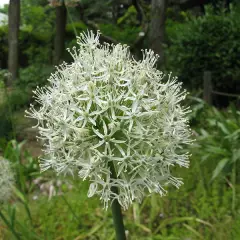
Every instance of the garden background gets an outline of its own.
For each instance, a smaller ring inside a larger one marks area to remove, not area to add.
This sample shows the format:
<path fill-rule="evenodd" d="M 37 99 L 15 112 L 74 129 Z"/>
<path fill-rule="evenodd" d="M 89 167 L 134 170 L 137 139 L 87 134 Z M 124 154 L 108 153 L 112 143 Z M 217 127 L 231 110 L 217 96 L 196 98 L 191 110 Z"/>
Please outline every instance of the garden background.
<path fill-rule="evenodd" d="M 40 173 L 37 158 L 42 155 L 40 143 L 36 141 L 36 129 L 30 128 L 36 122 L 24 117 L 24 112 L 33 101 L 32 92 L 37 86 L 44 86 L 54 67 L 63 61 L 71 62 L 71 57 L 66 49 L 76 45 L 76 37 L 79 33 L 88 29 L 102 31 L 101 42 L 129 44 L 131 52 L 136 59 L 140 59 L 141 49 L 150 48 L 161 56 L 157 67 L 164 72 L 173 72 L 189 93 L 185 103 L 193 109 L 189 116 L 194 142 L 189 148 L 191 155 L 189 169 L 175 168 L 175 175 L 183 178 L 184 184 L 179 190 L 169 186 L 167 196 L 161 197 L 154 194 L 145 198 L 141 204 L 136 203 L 128 210 L 123 213 L 128 239 L 157 240 L 193 240 L 197 239 L 236 240 L 240 239 L 240 113 L 240 5 L 238 1 L 222 0 L 68 0 L 21 0 L 10 0 L 10 4 L 3 5 L 0 9 L 0 155 L 11 162 L 15 173 L 16 183 L 11 200 L 1 205 L 0 240 L 16 239 L 16 234 L 27 240 L 44 239 L 49 240 L 114 239 L 114 230 L 110 211 L 103 210 L 99 198 L 87 198 L 88 181 L 83 182 L 76 178 L 57 176 L 51 171 Z"/>

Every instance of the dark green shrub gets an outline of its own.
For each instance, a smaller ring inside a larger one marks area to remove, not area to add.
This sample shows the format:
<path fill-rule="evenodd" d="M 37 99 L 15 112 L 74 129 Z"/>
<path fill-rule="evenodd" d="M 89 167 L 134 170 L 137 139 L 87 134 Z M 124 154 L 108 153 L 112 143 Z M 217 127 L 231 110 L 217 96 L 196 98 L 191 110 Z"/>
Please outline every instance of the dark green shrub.
<path fill-rule="evenodd" d="M 23 88 L 33 89 L 37 87 L 38 86 L 42 86 L 46 84 L 49 77 L 54 68 L 55 67 L 53 67 L 49 65 L 45 65 L 41 64 L 42 65 L 31 65 L 26 68 L 24 68 L 20 69 L 20 77 L 16 84 L 20 87 Z"/>
<path fill-rule="evenodd" d="M 12 117 L 10 105 L 7 100 L 6 90 L 5 87 L 5 83 L 7 76 L 7 71 L 5 70 L 0 70 L 0 139 L 11 139 L 13 136 L 13 132 Z"/>
<path fill-rule="evenodd" d="M 78 22 L 74 22 L 66 25 L 66 32 L 67 38 L 71 38 L 76 37 L 75 34 L 76 32 L 78 36 L 82 31 L 88 30 L 87 29 L 87 27 L 83 22 L 79 21 Z"/>
<path fill-rule="evenodd" d="M 99 24 L 100 29 L 102 33 L 122 43 L 128 44 L 129 45 L 133 44 L 137 37 L 139 33 L 140 31 L 141 33 L 141 27 L 138 27 L 130 26 L 122 28 L 118 26 L 111 24 Z"/>
<path fill-rule="evenodd" d="M 124 15 L 117 20 L 117 24 L 120 26 L 138 25 L 140 23 L 137 20 L 137 12 L 134 6 L 130 6 L 127 10 Z"/>
<path fill-rule="evenodd" d="M 52 36 L 47 33 L 43 34 L 33 31 L 31 26 L 25 26 L 20 29 L 19 38 L 19 60 L 20 66 L 26 66 L 30 63 L 37 63 L 37 64 L 41 63 L 50 64 L 52 56 Z M 3 68 L 7 68 L 8 43 L 7 39 L 8 33 L 8 28 L 5 26 L 0 26 L 0 67 Z"/>
<path fill-rule="evenodd" d="M 0 138 L 5 138 L 9 139 L 13 138 L 14 134 L 13 123 L 12 125 L 13 120 L 13 116 L 15 112 L 21 109 L 26 107 L 31 101 L 31 95 L 32 95 L 31 91 L 37 87 L 35 86 L 42 86 L 46 84 L 49 76 L 53 69 L 53 66 L 37 65 L 32 65 L 24 69 L 20 69 L 20 78 L 16 82 L 13 87 L 6 89 L 4 82 L 7 77 L 7 70 L 1 70 L 0 73 L 0 131 Z"/>
<path fill-rule="evenodd" d="M 240 16 L 236 7 L 228 13 L 220 13 L 217 15 L 210 10 L 208 10 L 205 16 L 190 19 L 184 23 L 177 23 L 172 21 L 168 21 L 167 27 L 169 46 L 166 50 L 167 62 L 167 67 L 174 71 L 184 83 L 193 87 L 201 87 L 203 73 L 206 69 L 212 71 L 213 75 L 214 88 L 227 90 L 234 91 L 240 76 L 240 62 L 239 58 L 240 54 Z"/>
<path fill-rule="evenodd" d="M 15 111 L 20 109 L 28 105 L 30 101 L 30 95 L 31 95 L 29 90 L 22 88 L 15 88 L 11 90 L 12 91 L 8 93 L 8 96 L 6 104 L 9 106 L 7 107 L 11 107 L 11 111 Z"/>
<path fill-rule="evenodd" d="M 7 26 L 0 26 L 0 68 L 6 68 L 7 66 L 7 57 L 8 47 L 7 43 L 8 39 L 7 30 Z"/>
<path fill-rule="evenodd" d="M 54 33 L 54 17 L 55 19 L 54 9 L 47 5 L 43 6 L 29 4 L 25 1 L 23 1 L 21 9 L 21 25 L 19 35 L 19 58 L 20 66 L 24 67 L 32 63 L 41 63 L 50 64 L 52 56 L 52 41 Z M 7 68 L 7 60 L 8 44 L 7 40 L 8 34 L 8 25 L 4 26 L 0 26 L 0 67 Z"/>
<path fill-rule="evenodd" d="M 225 111 L 220 111 L 213 107 L 208 109 L 207 114 L 204 122 L 206 127 L 198 129 L 200 134 L 197 142 L 198 142 L 200 150 L 199 153 L 203 162 L 206 162 L 206 164 L 214 166 L 214 170 L 212 176 L 212 180 L 216 178 L 219 174 L 220 176 L 227 177 L 231 176 L 232 172 L 236 174 L 237 165 L 239 168 L 240 156 L 240 151 L 239 147 L 240 137 L 240 113 L 235 106 L 231 105 L 231 108 Z"/>
<path fill-rule="evenodd" d="M 24 26 L 21 30 L 19 36 L 20 59 L 20 61 L 21 66 L 26 66 L 30 64 L 51 64 L 52 59 L 52 33 L 45 32 L 44 34 L 40 32 L 36 31 L 34 31 L 30 25 L 28 26 Z"/>
<path fill-rule="evenodd" d="M 11 114 L 9 108 L 5 105 L 0 105 L 0 135 L 0 139 L 8 139 L 10 140 L 13 136 L 13 128 L 11 118 Z"/>

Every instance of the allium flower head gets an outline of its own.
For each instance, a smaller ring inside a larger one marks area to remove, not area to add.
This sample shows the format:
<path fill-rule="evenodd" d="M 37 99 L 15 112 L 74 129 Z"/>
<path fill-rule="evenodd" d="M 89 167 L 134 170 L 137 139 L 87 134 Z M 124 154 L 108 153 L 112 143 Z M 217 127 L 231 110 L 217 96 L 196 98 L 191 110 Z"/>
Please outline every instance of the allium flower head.
<path fill-rule="evenodd" d="M 40 137 L 45 143 L 45 157 L 39 160 L 42 171 L 52 168 L 58 173 L 73 173 L 77 171 L 80 178 L 89 179 L 91 183 L 89 189 L 88 196 L 99 195 L 106 208 L 113 199 L 117 199 L 124 209 L 128 208 L 134 200 L 141 201 L 145 194 L 154 192 L 165 195 L 164 185 L 169 183 L 178 187 L 182 184 L 181 180 L 171 175 L 170 168 L 176 164 L 181 166 L 188 167 L 188 153 L 182 153 L 182 145 L 190 143 L 190 133 L 186 115 L 188 109 L 181 107 L 180 103 L 186 97 L 186 92 L 181 90 L 181 85 L 171 74 L 165 75 L 154 67 L 158 57 L 150 50 L 143 50 L 143 61 L 137 61 L 132 58 L 126 45 L 119 44 L 115 45 L 106 44 L 101 45 L 99 41 L 99 33 L 88 32 L 81 34 L 78 38 L 78 48 L 73 48 L 70 52 L 73 58 L 72 64 L 63 63 L 49 79 L 50 85 L 43 88 L 36 88 L 35 93 L 36 101 L 40 104 L 40 108 L 31 107 L 26 116 L 39 120 L 37 125 L 40 133 Z M 112 190 L 113 185 L 118 187 L 120 193 L 116 194 Z M 115 166 L 116 178 L 111 173 L 111 166 Z"/>
<path fill-rule="evenodd" d="M 14 183 L 14 176 L 12 170 L 10 166 L 10 162 L 9 161 L 4 159 L 0 157 L 0 203 L 1 203 L 8 200 L 11 195 L 12 186 Z"/>

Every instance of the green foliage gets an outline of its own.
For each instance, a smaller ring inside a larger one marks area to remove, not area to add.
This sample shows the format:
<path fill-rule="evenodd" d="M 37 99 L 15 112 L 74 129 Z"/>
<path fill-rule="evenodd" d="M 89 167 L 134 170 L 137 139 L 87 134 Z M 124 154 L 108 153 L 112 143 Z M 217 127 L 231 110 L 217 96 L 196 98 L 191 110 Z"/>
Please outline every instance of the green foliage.
<path fill-rule="evenodd" d="M 168 7 L 167 10 L 166 15 L 168 20 L 171 19 L 170 21 L 172 20 L 178 22 L 184 22 L 189 18 L 190 14 L 189 12 L 183 11 L 179 11 L 179 9 L 172 7 Z M 169 24 L 168 28 L 171 28 L 171 25 Z"/>
<path fill-rule="evenodd" d="M 7 105 L 0 104 L 0 137 L 1 138 L 11 139 L 13 136 L 13 128 L 12 124 L 11 113 Z M 2 92 L 0 88 L 0 95 L 1 93 Z"/>
<path fill-rule="evenodd" d="M 183 82 L 193 87 L 202 87 L 202 81 L 203 71 L 208 70 L 213 71 L 213 76 L 214 88 L 223 88 L 233 90 L 235 89 L 235 85 L 240 76 L 240 62 L 239 58 L 240 52 L 240 43 L 238 40 L 240 37 L 240 19 L 237 6 L 231 10 L 231 13 L 221 13 L 216 15 L 209 9 L 207 9 L 207 14 L 201 17 L 191 18 L 183 23 L 168 21 L 167 28 L 169 47 L 166 51 L 167 61 L 167 65 L 172 71 L 173 69 Z"/>
<path fill-rule="evenodd" d="M 111 20 L 112 14 L 111 15 L 112 10 L 112 6 L 115 0 L 97 0 L 99 1 L 93 0 L 81 0 L 81 4 L 84 8 L 84 17 L 87 19 L 98 19 L 98 21 L 101 21 L 105 19 Z"/>
<path fill-rule="evenodd" d="M 224 239 L 235 240 L 239 237 L 237 224 L 229 213 L 229 205 L 231 197 L 231 190 L 224 186 L 222 182 L 215 182 L 207 195 L 203 194 L 201 183 L 198 176 L 199 173 L 196 168 L 196 161 L 193 161 L 192 169 L 186 171 L 185 177 L 187 178 L 186 186 L 177 191 L 170 189 L 168 196 L 162 198 L 156 195 L 146 198 L 141 205 L 136 204 L 134 208 L 130 208 L 124 215 L 125 224 L 130 236 L 132 240 L 159 239 L 204 239 L 208 240 L 217 239 Z M 29 202 L 34 228 L 31 227 L 24 209 L 17 205 L 16 226 L 16 230 L 20 233 L 25 233 L 22 225 L 27 229 L 32 230 L 41 239 L 74 239 L 78 237 L 80 239 L 114 239 L 114 231 L 111 216 L 111 211 L 105 212 L 101 207 L 98 198 L 87 198 L 87 194 L 88 182 L 79 183 L 77 177 L 73 182 L 73 189 L 64 191 L 64 196 L 55 196 L 49 201 L 43 196 L 36 200 Z M 9 238 L 9 233 L 6 231 L 5 236 Z M 231 236 L 233 231 L 235 232 L 235 238 Z"/>
<path fill-rule="evenodd" d="M 51 49 L 52 33 L 44 32 L 44 35 L 39 32 L 34 30 L 33 26 L 31 25 L 25 25 L 21 30 L 19 36 L 19 44 L 20 52 L 25 60 L 26 61 L 19 62 L 23 65 L 25 65 L 28 63 L 38 64 L 42 64 L 44 63 L 46 64 L 51 62 L 52 49 L 51 51 Z"/>
<path fill-rule="evenodd" d="M 34 158 L 30 155 L 28 151 L 23 151 L 23 147 L 25 143 L 25 142 L 18 143 L 16 140 L 12 140 L 8 142 L 2 142 L 0 148 L 3 153 L 4 158 L 9 160 L 13 165 L 13 167 L 15 172 L 16 186 L 17 184 L 19 190 L 23 193 L 30 192 L 33 186 L 33 179 L 37 176 L 39 175 L 39 166 L 36 158 Z"/>
<path fill-rule="evenodd" d="M 4 87 L 0 89 L 0 120 L 1 118 L 0 125 L 0 138 L 5 138 L 8 140 L 15 138 L 15 134 L 16 134 L 15 130 L 14 119 L 14 111 L 16 111 L 22 108 L 27 105 L 30 101 L 30 96 L 29 92 L 25 89 L 16 88 L 8 89 Z"/>
<path fill-rule="evenodd" d="M 13 88 L 8 94 L 8 98 L 5 100 L 8 101 L 4 104 L 7 104 L 10 109 L 11 107 L 11 111 L 15 111 L 21 109 L 23 107 L 27 106 L 27 105 L 30 101 L 30 95 L 29 91 L 26 90 L 28 89 L 20 88 Z"/>
<path fill-rule="evenodd" d="M 216 178 L 214 182 L 210 184 L 211 175 L 215 165 L 210 162 L 205 162 L 201 163 L 201 157 L 206 154 L 203 147 L 199 152 L 199 147 L 195 144 L 191 150 L 193 154 L 190 169 L 180 169 L 179 176 L 184 176 L 185 185 L 178 190 L 169 187 L 167 197 L 161 197 L 155 194 L 145 199 L 141 205 L 136 204 L 124 213 L 125 224 L 130 236 L 132 240 L 159 239 L 201 239 L 212 240 L 225 239 L 234 240 L 240 238 L 240 233 L 238 230 L 239 218 L 238 214 L 235 219 L 231 212 L 232 190 L 226 183 L 224 179 Z M 25 205 L 20 205 L 17 201 L 14 206 L 17 211 L 11 208 L 9 213 L 6 205 L 3 210 L 8 219 L 11 223 L 11 216 L 15 214 L 15 223 L 14 224 L 16 232 L 21 234 L 22 239 L 73 239 L 77 238 L 82 239 L 114 239 L 114 231 L 110 211 L 106 212 L 101 208 L 101 204 L 97 198 L 87 198 L 88 182 L 79 182 L 79 178 L 75 178 L 72 182 L 73 190 L 60 186 L 65 196 L 55 196 L 49 202 L 45 196 L 41 196 L 36 200 L 29 200 L 27 204 L 32 220 L 32 225 Z M 15 159 L 15 156 L 19 156 L 18 149 L 15 153 L 7 155 L 11 159 Z M 5 231 L 4 235 L 6 239 L 11 239 L 11 232 Z M 24 202 L 25 197 L 16 193 L 20 202 Z M 35 168 L 29 167 L 31 173 L 35 173 Z M 34 175 L 25 173 L 23 174 L 32 177 Z M 240 189 L 236 182 L 235 189 Z M 240 195 L 236 193 L 236 198 L 239 199 Z M 11 147 L 17 143 L 11 142 Z M 32 192 L 31 197 L 37 193 Z M 238 206 L 236 213 L 240 210 Z M 70 180 L 66 176 L 64 179 Z M 201 140 L 198 144 L 202 144 Z"/>
<path fill-rule="evenodd" d="M 7 57 L 8 47 L 7 43 L 8 37 L 7 30 L 7 26 L 0 26 L 0 68 L 6 67 L 7 65 Z"/>
<path fill-rule="evenodd" d="M 16 137 L 15 134 L 16 134 L 15 127 L 15 120 L 14 113 L 22 108 L 27 106 L 30 102 L 31 98 L 31 94 L 29 90 L 30 89 L 15 87 L 10 89 L 5 87 L 5 84 L 0 90 L 0 120 L 1 118 L 0 125 L 0 138 L 5 138 L 9 140 Z"/>
<path fill-rule="evenodd" d="M 219 175 L 225 176 L 229 176 L 232 172 L 235 167 L 239 165 L 240 159 L 240 152 L 239 148 L 240 136 L 240 112 L 236 110 L 236 108 L 232 106 L 231 108 L 224 112 L 221 112 L 213 107 L 208 110 L 208 117 L 205 122 L 205 129 L 201 128 L 199 131 L 200 133 L 199 142 L 200 146 L 200 150 L 202 157 L 202 161 L 205 162 L 209 161 L 214 162 L 216 166 L 213 172 L 212 179 L 214 179 Z"/>
<path fill-rule="evenodd" d="M 201 94 L 201 92 L 198 92 L 196 96 L 198 97 L 192 97 L 193 94 L 190 95 L 192 96 L 187 96 L 186 102 L 187 101 L 186 105 L 189 106 L 191 106 L 191 111 L 188 115 L 188 116 L 190 123 L 191 126 L 197 127 L 201 126 L 203 122 L 204 122 L 207 115 L 206 112 L 209 107 L 206 103 L 205 101 L 200 98 L 199 97 Z"/>
<path fill-rule="evenodd" d="M 8 4 L 4 4 L 0 9 L 0 12 L 6 14 L 8 14 Z"/>
<path fill-rule="evenodd" d="M 232 192 L 231 201 L 231 212 L 234 217 L 237 211 L 237 203 L 238 199 L 237 195 L 238 187 L 240 182 L 239 175 L 237 170 L 240 165 L 240 152 L 239 148 L 240 136 L 240 113 L 233 104 L 231 107 L 224 111 L 220 111 L 210 106 L 204 113 L 205 118 L 202 122 L 200 128 L 196 131 L 197 139 L 197 144 L 195 144 L 194 155 L 200 160 L 199 169 L 208 169 L 208 177 L 209 181 L 202 179 L 203 184 L 205 191 L 208 191 L 209 184 L 218 179 L 222 181 L 224 185 L 228 185 Z M 220 196 L 223 193 L 219 192 Z"/>
<path fill-rule="evenodd" d="M 31 192 L 33 187 L 32 183 L 34 178 L 39 175 L 39 167 L 35 158 L 34 158 L 26 151 L 22 149 L 24 142 L 19 143 L 14 140 L 8 142 L 4 141 L 1 141 L 0 148 L 0 152 L 2 152 L 4 158 L 11 162 L 17 187 L 13 186 L 12 187 L 13 196 L 15 196 L 15 201 L 16 199 L 19 206 L 21 203 L 22 214 L 26 215 L 27 219 L 23 220 L 26 222 L 24 224 L 19 222 L 17 216 L 16 210 L 17 208 L 15 203 L 9 205 L 4 209 L 1 205 L 0 212 L 0 218 L 7 226 L 16 239 L 39 239 L 32 228 L 32 218 L 31 211 L 29 207 L 28 196 L 25 194 Z M 16 226 L 19 226 L 21 230 L 16 230 Z"/>
<path fill-rule="evenodd" d="M 109 36 L 118 41 L 129 45 L 133 44 L 142 28 L 138 27 L 130 27 L 130 26 L 123 28 L 117 26 L 112 24 L 99 24 L 100 29 L 103 34 Z"/>
<path fill-rule="evenodd" d="M 79 21 L 77 22 L 70 23 L 66 25 L 66 31 L 67 37 L 75 38 L 76 37 L 75 34 L 75 30 L 78 35 L 83 31 L 87 30 L 87 26 L 81 21 Z"/>
<path fill-rule="evenodd" d="M 53 70 L 53 67 L 48 65 L 32 65 L 28 67 L 20 70 L 20 77 L 16 83 L 12 88 L 6 88 L 5 83 L 8 77 L 8 73 L 5 69 L 0 71 L 0 109 L 0 138 L 6 138 L 9 140 L 15 137 L 14 114 L 16 111 L 20 110 L 28 105 L 31 101 L 32 89 L 34 89 L 38 86 L 42 86 L 46 84 L 48 78 Z"/>
<path fill-rule="evenodd" d="M 21 68 L 20 71 L 20 77 L 16 84 L 18 87 L 23 88 L 30 89 L 34 89 L 38 86 L 42 86 L 46 84 L 47 84 L 47 80 L 50 76 L 51 72 L 55 69 L 51 65 L 37 64 L 33 65 L 31 65 L 26 68 Z"/>
<path fill-rule="evenodd" d="M 54 31 L 54 19 L 55 21 L 54 9 L 46 4 L 42 6 L 36 3 L 35 5 L 25 0 L 26 1 L 22 1 L 21 12 L 21 23 L 19 36 L 20 62 L 20 66 L 25 66 L 30 63 L 50 63 L 52 54 L 52 42 Z M 7 37 L 8 35 L 8 26 L 0 26 L 0 58 L 5 65 L 4 67 L 6 67 L 8 47 Z"/>
<path fill-rule="evenodd" d="M 127 10 L 124 15 L 117 20 L 117 23 L 118 25 L 124 27 L 122 26 L 127 26 L 131 25 L 134 26 L 138 24 L 139 24 L 137 20 L 137 12 L 134 6 L 130 6 Z"/>
<path fill-rule="evenodd" d="M 19 37 L 20 61 L 20 65 L 26 66 L 29 62 L 34 63 L 40 64 L 44 63 L 46 64 L 51 62 L 51 54 L 52 56 L 51 44 L 52 34 L 50 35 L 46 32 L 43 34 L 34 31 L 33 27 L 30 25 L 25 25 L 27 26 L 23 26 L 20 30 Z M 8 29 L 4 26 L 0 26 L 0 57 L 2 61 L 2 65 L 3 63 L 6 68 L 7 59 L 8 47 L 7 37 L 8 35 Z"/>
<path fill-rule="evenodd" d="M 8 70 L 3 69 L 2 71 L 0 68 L 0 90 L 3 90 L 5 88 L 5 84 L 8 78 L 9 77 Z"/>
<path fill-rule="evenodd" d="M 7 91 L 5 87 L 5 81 L 6 81 L 8 76 L 8 72 L 5 70 L 0 70 L 0 120 L 1 118 L 0 125 L 0 139 L 3 138 L 10 139 L 13 137 L 13 133 L 12 114 L 11 109 L 7 99 Z"/>
<path fill-rule="evenodd" d="M 55 9 L 50 6 L 49 6 L 46 1 L 45 5 L 41 5 L 40 6 L 39 1 L 34 3 L 33 1 L 24 0 L 22 1 L 21 12 L 21 26 L 22 24 L 21 30 L 26 29 L 28 29 L 28 32 L 33 34 L 35 35 L 37 39 L 45 41 L 51 40 L 52 37 L 54 32 L 53 33 L 53 29 L 55 22 L 55 15 L 54 10 Z"/>

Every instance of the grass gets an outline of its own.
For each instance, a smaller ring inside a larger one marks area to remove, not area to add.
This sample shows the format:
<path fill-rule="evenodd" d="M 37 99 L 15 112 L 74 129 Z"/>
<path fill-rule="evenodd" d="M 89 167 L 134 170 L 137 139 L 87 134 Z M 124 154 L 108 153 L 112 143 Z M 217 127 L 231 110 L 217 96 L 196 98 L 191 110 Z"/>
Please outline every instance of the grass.
<path fill-rule="evenodd" d="M 139 240 L 177 239 L 182 240 L 193 239 L 214 239 L 218 240 L 225 239 L 238 239 L 240 232 L 237 227 L 240 222 L 240 217 L 234 218 L 231 212 L 231 189 L 220 180 L 211 185 L 207 194 L 203 194 L 203 186 L 196 172 L 194 161 L 193 159 L 191 170 L 181 169 L 186 184 L 178 190 L 169 187 L 169 194 L 162 198 L 154 194 L 146 198 L 141 205 L 135 204 L 128 211 L 124 212 L 124 219 L 129 240 Z M 72 180 L 73 189 L 69 191 L 63 183 L 62 187 L 64 195 L 55 196 L 49 201 L 47 197 L 40 194 L 38 200 L 33 200 L 33 196 L 38 192 L 33 192 L 29 197 L 29 206 L 31 210 L 33 221 L 32 227 L 22 205 L 18 202 L 13 203 L 17 208 L 16 218 L 20 223 L 25 225 L 29 232 L 28 239 L 65 240 L 72 239 L 76 240 L 85 239 L 93 240 L 98 239 L 114 239 L 114 230 L 110 210 L 104 211 L 100 202 L 97 197 L 91 198 L 87 198 L 88 182 L 82 182 L 77 179 Z M 2 240 L 14 239 L 8 230 L 4 228 Z M 18 224 L 15 225 L 18 232 L 27 231 Z M 31 232 L 35 232 L 34 236 Z"/>
<path fill-rule="evenodd" d="M 214 161 L 217 159 L 209 159 L 207 164 L 200 161 L 203 153 L 193 146 L 190 169 L 178 168 L 174 169 L 176 175 L 183 178 L 184 184 L 179 190 L 172 187 L 167 187 L 168 195 L 162 198 L 155 194 L 145 198 L 141 205 L 135 203 L 128 211 L 124 212 L 124 220 L 129 240 L 196 240 L 201 239 L 208 240 L 235 240 L 240 239 L 240 215 L 239 200 L 240 184 L 237 182 L 235 186 L 236 194 L 235 199 L 236 207 L 233 213 L 232 205 L 233 191 L 231 187 L 225 179 L 220 177 L 211 182 L 212 174 L 215 166 Z M 89 198 L 87 196 L 89 182 L 83 182 L 78 179 L 66 178 L 72 185 L 74 189 L 69 189 L 64 180 L 59 189 L 64 194 L 52 197 L 50 201 L 47 196 L 43 194 L 43 191 L 36 187 L 27 197 L 32 217 L 32 224 L 23 205 L 16 197 L 11 203 L 3 205 L 3 212 L 8 216 L 12 215 L 7 213 L 12 209 L 16 209 L 16 220 L 15 227 L 18 232 L 24 235 L 21 239 L 26 240 L 44 239 L 45 240 L 79 240 L 83 239 L 90 240 L 109 240 L 114 239 L 115 235 L 110 208 L 108 211 L 102 210 L 102 205 L 97 197 Z M 18 137 L 26 138 L 30 138 L 25 132 L 19 129 L 28 129 L 28 125 L 33 124 L 23 117 L 23 112 L 15 112 L 14 116 Z M 14 237 L 0 220 L 0 240 L 14 240 Z M 32 154 L 38 155 L 39 147 L 33 139 L 25 145 Z M 42 177 L 50 180 L 56 177 L 50 171 L 47 175 L 43 174 Z"/>

